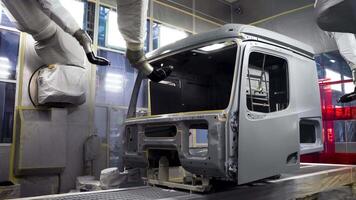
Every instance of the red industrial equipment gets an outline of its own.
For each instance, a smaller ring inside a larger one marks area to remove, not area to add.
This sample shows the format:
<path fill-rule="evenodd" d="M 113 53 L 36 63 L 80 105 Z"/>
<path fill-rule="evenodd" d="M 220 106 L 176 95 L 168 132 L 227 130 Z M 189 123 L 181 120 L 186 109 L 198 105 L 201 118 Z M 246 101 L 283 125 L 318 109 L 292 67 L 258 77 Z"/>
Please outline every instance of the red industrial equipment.
<path fill-rule="evenodd" d="M 339 85 L 347 83 L 352 83 L 352 79 L 346 80 L 334 81 L 330 81 L 330 79 L 324 79 L 319 81 L 321 98 L 323 126 L 324 151 L 319 153 L 309 154 L 301 156 L 301 162 L 311 162 L 326 163 L 349 164 L 356 164 L 356 152 L 345 152 L 341 153 L 335 151 L 335 136 L 334 121 L 339 120 L 356 120 L 356 106 L 339 106 L 333 105 L 332 100 L 332 85 Z"/>

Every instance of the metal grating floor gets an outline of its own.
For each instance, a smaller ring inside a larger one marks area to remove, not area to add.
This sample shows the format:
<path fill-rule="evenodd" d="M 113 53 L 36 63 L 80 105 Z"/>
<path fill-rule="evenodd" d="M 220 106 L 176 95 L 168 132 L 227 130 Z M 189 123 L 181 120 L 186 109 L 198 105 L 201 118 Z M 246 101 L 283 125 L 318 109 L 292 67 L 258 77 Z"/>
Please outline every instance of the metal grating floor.
<path fill-rule="evenodd" d="M 37 198 L 35 199 L 48 200 L 99 200 L 97 199 L 104 200 L 147 200 L 160 199 L 186 196 L 187 198 L 190 194 L 188 193 L 169 189 L 165 189 L 153 187 L 145 187 L 141 188 L 123 190 L 106 192 L 94 193 L 88 193 L 72 194 L 60 195 L 53 197 L 43 196 L 43 198 Z"/>

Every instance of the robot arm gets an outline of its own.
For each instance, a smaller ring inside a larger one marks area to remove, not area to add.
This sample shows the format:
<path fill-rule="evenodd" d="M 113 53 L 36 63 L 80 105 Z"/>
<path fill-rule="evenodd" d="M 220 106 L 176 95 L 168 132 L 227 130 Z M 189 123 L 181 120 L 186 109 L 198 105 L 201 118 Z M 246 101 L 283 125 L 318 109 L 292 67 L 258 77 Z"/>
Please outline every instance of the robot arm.
<path fill-rule="evenodd" d="M 89 61 L 94 64 L 99 65 L 110 65 L 109 61 L 103 58 L 95 56 L 95 55 L 91 47 L 92 41 L 86 32 L 80 28 L 71 15 L 61 4 L 58 0 L 38 0 L 39 3 L 43 12 L 58 25 L 66 32 L 75 37 L 80 44 L 83 48 Z"/>
<path fill-rule="evenodd" d="M 41 6 L 43 12 L 58 25 L 66 32 L 70 34 L 70 35 L 74 35 L 75 32 L 80 29 L 80 27 L 75 21 L 70 13 L 63 7 L 59 1 L 60 0 L 38 0 L 38 1 Z"/>
<path fill-rule="evenodd" d="M 352 0 L 316 0 L 314 5 L 316 14 L 316 22 L 320 28 L 326 31 L 333 32 L 343 32 L 352 33 L 356 34 L 356 1 Z"/>
<path fill-rule="evenodd" d="M 341 55 L 348 63 L 352 72 L 353 80 L 354 84 L 356 85 L 356 39 L 354 34 L 356 34 L 356 30 L 355 26 L 356 22 L 356 0 L 316 0 L 314 5 L 316 14 L 316 21 L 320 28 L 326 31 L 333 32 L 331 35 L 333 36 L 336 42 Z M 356 100 L 356 88 L 355 86 L 355 91 L 349 94 L 346 94 L 339 99 L 339 102 L 348 102 Z"/>
<path fill-rule="evenodd" d="M 332 34 L 335 40 L 338 47 L 339 51 L 342 56 L 347 62 L 352 70 L 353 71 L 355 71 L 356 69 L 356 38 L 354 34 L 348 33 L 344 33 L 334 32 Z"/>
<path fill-rule="evenodd" d="M 148 5 L 148 0 L 117 0 L 117 4 L 118 22 L 119 29 L 125 40 L 127 45 L 126 56 L 133 67 L 134 67 L 141 71 L 151 80 L 155 82 L 159 82 L 169 76 L 173 68 L 170 66 L 164 66 L 160 68 L 154 68 L 148 63 L 143 50 L 144 43 L 146 36 L 146 20 Z"/>
<path fill-rule="evenodd" d="M 351 68 L 353 81 L 356 86 L 356 38 L 354 34 L 348 33 L 344 33 L 334 32 L 332 34 L 335 40 L 341 55 L 345 60 L 348 64 L 350 68 Z M 347 94 L 343 96 L 339 99 L 339 102 L 348 102 L 352 101 L 356 99 L 356 87 L 354 92 L 350 94 Z"/>

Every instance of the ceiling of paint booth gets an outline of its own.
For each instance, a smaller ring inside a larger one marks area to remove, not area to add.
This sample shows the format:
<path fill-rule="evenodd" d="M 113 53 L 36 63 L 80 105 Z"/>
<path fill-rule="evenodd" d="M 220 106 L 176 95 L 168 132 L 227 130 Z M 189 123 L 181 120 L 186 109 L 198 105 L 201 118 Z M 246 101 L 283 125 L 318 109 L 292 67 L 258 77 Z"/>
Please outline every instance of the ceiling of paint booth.
<path fill-rule="evenodd" d="M 314 2 L 314 0 L 295 0 L 291 1 L 281 0 L 239 0 L 233 3 L 233 10 L 235 11 L 233 14 L 234 22 L 237 22 L 247 24 L 254 22 L 258 20 L 262 19 L 288 11 L 306 6 L 311 6 Z M 240 10 L 240 12 L 236 11 Z"/>

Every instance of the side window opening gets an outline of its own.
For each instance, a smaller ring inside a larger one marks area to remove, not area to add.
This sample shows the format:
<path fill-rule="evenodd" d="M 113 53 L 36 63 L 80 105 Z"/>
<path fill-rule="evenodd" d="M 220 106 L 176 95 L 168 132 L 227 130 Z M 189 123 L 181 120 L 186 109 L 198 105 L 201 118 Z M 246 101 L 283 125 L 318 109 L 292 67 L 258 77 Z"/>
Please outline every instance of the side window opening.
<path fill-rule="evenodd" d="M 282 58 L 257 52 L 251 52 L 249 59 L 248 70 L 246 78 L 247 82 L 246 93 L 247 106 L 249 110 L 258 112 L 267 113 L 274 112 L 286 109 L 289 103 L 289 93 L 288 78 L 287 61 Z"/>

